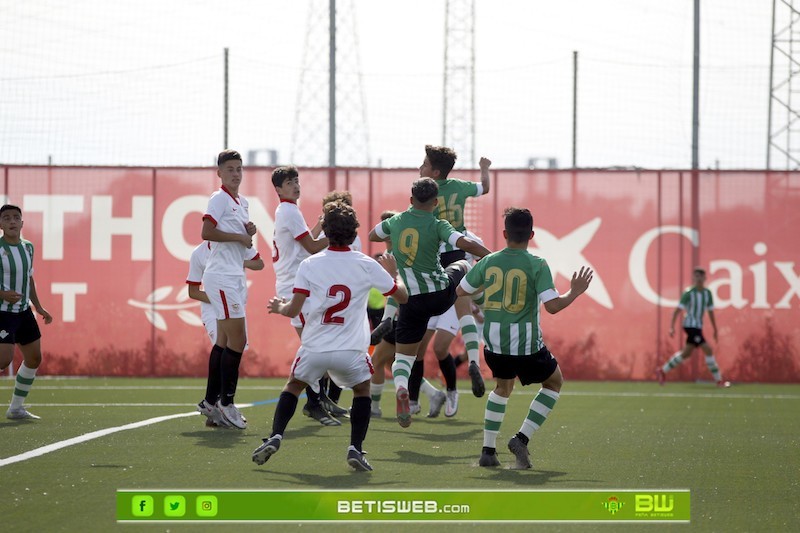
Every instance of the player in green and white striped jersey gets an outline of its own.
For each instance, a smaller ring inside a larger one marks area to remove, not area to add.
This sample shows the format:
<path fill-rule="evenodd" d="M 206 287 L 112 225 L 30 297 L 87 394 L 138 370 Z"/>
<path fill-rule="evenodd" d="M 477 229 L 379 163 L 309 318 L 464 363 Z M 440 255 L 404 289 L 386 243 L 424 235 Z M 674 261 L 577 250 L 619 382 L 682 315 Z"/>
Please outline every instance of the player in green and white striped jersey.
<path fill-rule="evenodd" d="M 480 174 L 480 183 L 448 178 L 458 156 L 453 149 L 441 146 L 425 145 L 426 156 L 420 168 L 420 177 L 429 177 L 435 180 L 439 188 L 438 197 L 438 205 L 433 209 L 434 216 L 447 221 L 459 232 L 466 235 L 465 216 L 467 198 L 478 197 L 489 193 L 491 181 L 489 171 L 492 161 L 482 156 L 479 162 Z M 471 299 L 461 298 L 456 301 L 455 308 L 469 361 L 468 372 L 472 382 L 472 391 L 475 397 L 482 397 L 486 391 L 480 369 L 479 352 L 479 337 L 476 322 L 471 312 Z M 446 242 L 440 246 L 440 258 L 443 268 L 457 260 L 465 259 L 465 252 Z M 423 370 L 421 362 L 416 363 L 413 371 L 421 377 Z"/>
<path fill-rule="evenodd" d="M 539 323 L 539 301 L 551 315 L 563 310 L 588 288 L 593 275 L 592 269 L 583 267 L 572 276 L 570 292 L 560 296 L 555 288 L 549 267 L 544 259 L 530 254 L 527 250 L 529 240 L 533 237 L 533 219 L 529 209 L 509 208 L 504 213 L 507 247 L 480 260 L 461 282 L 457 290 L 459 296 L 469 295 L 484 290 L 484 357 L 496 380 L 496 388 L 489 394 L 485 414 L 484 439 L 482 452 L 479 461 L 479 466 L 500 466 L 496 451 L 496 440 L 517 376 L 523 386 L 533 383 L 542 384 L 519 431 L 508 443 L 508 448 L 515 455 L 517 468 L 531 468 L 527 445 L 532 435 L 544 422 L 558 399 L 563 380 L 560 368 L 556 360 L 544 344 Z"/>
<path fill-rule="evenodd" d="M 392 368 L 396 388 L 398 421 L 403 428 L 410 424 L 408 380 L 420 342 L 425 334 L 429 319 L 445 312 L 456 301 L 455 286 L 469 269 L 467 261 L 457 261 L 444 269 L 439 261 L 439 244 L 446 241 L 480 258 L 490 253 L 486 248 L 457 232 L 447 221 L 435 218 L 432 212 L 437 204 L 438 187 L 433 179 L 423 177 L 412 184 L 411 208 L 378 224 L 370 233 L 370 241 L 381 242 L 390 239 L 392 243 L 392 252 L 396 259 L 399 272 L 410 294 L 408 302 L 400 305 L 395 334 L 396 346 L 395 361 Z"/>
<path fill-rule="evenodd" d="M 716 322 L 713 310 L 713 297 L 711 291 L 705 287 L 706 273 L 704 269 L 697 267 L 693 270 L 693 285 L 683 293 L 673 314 L 669 334 L 672 338 L 675 333 L 674 323 L 681 311 L 685 312 L 683 327 L 687 335 L 687 339 L 684 347 L 673 355 L 663 366 L 656 369 L 657 379 L 662 386 L 665 382 L 666 374 L 691 356 L 695 348 L 699 347 L 705 354 L 705 361 L 707 366 L 718 386 L 725 388 L 730 387 L 730 382 L 723 379 L 715 357 L 710 346 L 705 339 L 702 332 L 703 322 L 703 316 L 707 311 L 713 330 L 714 340 L 717 341 L 718 335 Z"/>
<path fill-rule="evenodd" d="M 0 372 L 13 363 L 14 345 L 18 344 L 23 355 L 23 361 L 18 370 L 11 403 L 5 415 L 10 419 L 38 419 L 39 417 L 27 411 L 23 404 L 30 390 L 42 358 L 39 327 L 31 309 L 31 304 L 44 319 L 46 324 L 52 323 L 52 316 L 44 309 L 39 301 L 33 276 L 33 266 L 34 250 L 33 244 L 20 236 L 23 225 L 22 214 L 20 207 L 8 204 L 0 207 L 0 228 L 3 232 L 0 242 Z"/>

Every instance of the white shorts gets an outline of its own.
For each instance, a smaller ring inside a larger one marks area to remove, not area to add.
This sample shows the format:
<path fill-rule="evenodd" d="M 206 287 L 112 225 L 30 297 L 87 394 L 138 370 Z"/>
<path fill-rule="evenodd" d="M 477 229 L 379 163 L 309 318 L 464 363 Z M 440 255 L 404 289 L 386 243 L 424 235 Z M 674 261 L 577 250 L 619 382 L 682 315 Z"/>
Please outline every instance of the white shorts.
<path fill-rule="evenodd" d="M 311 352 L 301 346 L 293 363 L 290 377 L 313 386 L 327 373 L 339 387 L 352 387 L 369 380 L 374 372 L 370 357 L 367 353 L 356 350 L 351 350 L 327 352 Z"/>
<path fill-rule="evenodd" d="M 201 301 L 201 317 L 204 327 L 212 345 L 216 343 L 217 337 L 217 320 L 214 314 L 212 306 Z M 246 351 L 249 347 L 249 336 L 245 346 Z M 247 325 L 245 321 L 245 333 L 247 336 Z"/>
<path fill-rule="evenodd" d="M 455 308 L 455 306 L 451 306 L 445 313 L 430 318 L 427 327 L 428 330 L 441 330 L 450 333 L 455 336 L 459 330 L 459 322 Z"/>
<path fill-rule="evenodd" d="M 202 282 L 205 291 L 211 303 L 213 314 L 218 320 L 233 318 L 244 318 L 247 299 L 247 291 L 246 278 L 237 276 L 213 274 L 205 273 Z"/>

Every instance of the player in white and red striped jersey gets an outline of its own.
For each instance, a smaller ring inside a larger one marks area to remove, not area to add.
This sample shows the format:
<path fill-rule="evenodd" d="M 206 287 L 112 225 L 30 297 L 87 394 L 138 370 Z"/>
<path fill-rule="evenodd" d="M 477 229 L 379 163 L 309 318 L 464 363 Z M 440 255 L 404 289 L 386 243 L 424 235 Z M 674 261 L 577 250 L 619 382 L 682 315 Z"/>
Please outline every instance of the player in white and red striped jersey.
<path fill-rule="evenodd" d="M 242 178 L 242 156 L 234 150 L 225 150 L 219 154 L 217 173 L 222 182 L 221 189 L 212 194 L 206 212 L 203 217 L 202 238 L 213 243 L 202 281 L 218 322 L 217 328 L 226 338 L 226 345 L 221 357 L 221 367 L 222 381 L 219 408 L 228 423 L 239 429 L 246 429 L 246 423 L 234 403 L 234 399 L 242 353 L 246 344 L 245 317 L 245 306 L 247 295 L 246 278 L 242 267 L 248 250 L 252 246 L 252 237 L 256 232 L 256 227 L 249 219 L 248 201 L 238 193 Z"/>
<path fill-rule="evenodd" d="M 319 222 L 313 230 L 309 229 L 302 214 L 297 205 L 301 193 L 298 169 L 292 165 L 275 168 L 272 175 L 272 182 L 279 197 L 280 203 L 275 214 L 273 245 L 273 265 L 276 277 L 276 295 L 288 300 L 292 298 L 292 291 L 296 274 L 301 261 L 313 254 L 325 249 L 328 245 L 327 238 L 316 238 L 311 234 L 319 234 Z M 345 415 L 347 411 L 330 401 L 324 393 L 320 394 L 321 388 L 315 383 L 306 390 L 307 402 L 303 409 L 304 414 L 312 417 L 324 425 L 342 425 L 335 417 Z M 299 337 L 301 336 L 305 318 L 301 309 L 300 314 L 290 320 Z"/>
<path fill-rule="evenodd" d="M 189 271 L 186 281 L 189 297 L 200 302 L 201 314 L 201 319 L 207 334 L 212 344 L 212 348 L 209 357 L 207 385 L 205 398 L 197 405 L 197 410 L 207 417 L 206 426 L 218 426 L 231 427 L 225 420 L 216 404 L 219 399 L 222 379 L 221 372 L 221 357 L 227 343 L 227 338 L 223 334 L 218 336 L 216 316 L 207 294 L 201 288 L 203 276 L 212 248 L 212 243 L 207 241 L 197 246 L 192 252 L 189 262 Z M 252 270 L 260 270 L 264 268 L 264 263 L 255 247 L 247 249 L 243 266 Z"/>
<path fill-rule="evenodd" d="M 373 259 L 349 248 L 355 237 L 358 223 L 354 209 L 341 201 L 325 205 L 323 227 L 330 241 L 329 249 L 305 259 L 298 270 L 290 303 L 280 297 L 274 297 L 270 302 L 270 312 L 294 317 L 304 308 L 306 312 L 306 323 L 301 336 L 302 344 L 293 363 L 291 375 L 280 396 L 273 421 L 272 432 L 253 453 L 252 460 L 261 465 L 278 451 L 286 428 L 296 409 L 299 395 L 308 384 L 317 382 L 326 372 L 339 386 L 352 388 L 354 396 L 350 413 L 351 427 L 351 439 L 346 461 L 357 470 L 373 470 L 364 457 L 362 446 L 369 425 L 371 405 L 369 383 L 373 370 L 368 353 L 370 331 L 366 311 L 369 292 L 373 286 L 386 295 L 393 294 L 400 303 L 407 301 L 408 295 L 404 286 L 397 279 L 397 265 L 390 256 L 383 256 L 382 265 Z"/>

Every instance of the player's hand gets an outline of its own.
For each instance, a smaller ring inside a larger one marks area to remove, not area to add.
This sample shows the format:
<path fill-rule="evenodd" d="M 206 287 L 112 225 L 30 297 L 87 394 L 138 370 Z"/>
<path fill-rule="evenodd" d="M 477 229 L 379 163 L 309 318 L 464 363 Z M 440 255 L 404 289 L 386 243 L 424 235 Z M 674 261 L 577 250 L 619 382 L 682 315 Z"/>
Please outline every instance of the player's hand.
<path fill-rule="evenodd" d="M 44 319 L 45 324 L 48 324 L 52 323 L 53 319 L 52 315 L 45 309 L 41 307 L 35 307 L 36 310 Z"/>
<path fill-rule="evenodd" d="M 256 234 L 257 230 L 257 229 L 256 225 L 252 222 L 248 222 L 245 226 L 246 231 L 249 236 L 252 236 Z"/>
<path fill-rule="evenodd" d="M 239 242 L 247 248 L 252 248 L 253 244 L 252 239 L 252 235 L 241 235 L 239 241 Z"/>
<path fill-rule="evenodd" d="M 268 314 L 280 314 L 281 306 L 285 303 L 285 299 L 277 296 L 271 298 L 268 304 Z"/>
<path fill-rule="evenodd" d="M 587 290 L 590 283 L 593 277 L 593 271 L 587 267 L 581 267 L 580 272 L 574 272 L 571 281 L 571 292 L 577 296 L 583 293 Z"/>
<path fill-rule="evenodd" d="M 377 260 L 387 273 L 394 278 L 396 278 L 398 274 L 397 264 L 394 256 L 390 254 L 382 254 Z"/>
<path fill-rule="evenodd" d="M 22 294 L 12 291 L 5 291 L 2 299 L 12 304 L 16 304 L 18 302 L 22 299 Z"/>
<path fill-rule="evenodd" d="M 492 161 L 485 157 L 481 157 L 479 161 L 479 166 L 480 170 L 488 170 L 492 163 Z"/>
<path fill-rule="evenodd" d="M 671 338 L 674 337 L 675 331 L 674 327 L 670 327 L 669 331 L 669 335 Z"/>

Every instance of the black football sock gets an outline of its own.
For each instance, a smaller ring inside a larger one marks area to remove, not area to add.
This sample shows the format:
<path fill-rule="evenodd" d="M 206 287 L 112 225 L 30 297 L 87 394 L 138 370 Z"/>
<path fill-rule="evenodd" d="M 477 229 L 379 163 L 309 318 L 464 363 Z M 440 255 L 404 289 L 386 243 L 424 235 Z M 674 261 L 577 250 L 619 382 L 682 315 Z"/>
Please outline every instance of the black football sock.
<path fill-rule="evenodd" d="M 298 401 L 298 397 L 284 390 L 280 395 L 278 403 L 276 407 L 272 428 L 272 436 L 277 434 L 282 435 L 295 412 Z"/>
<path fill-rule="evenodd" d="M 307 401 L 306 405 L 310 408 L 320 405 L 319 394 L 313 391 L 312 386 L 307 386 L 305 390 L 307 397 Z"/>
<path fill-rule="evenodd" d="M 227 406 L 234 402 L 234 398 L 238 381 L 239 367 L 241 361 L 242 353 L 234 351 L 229 348 L 225 348 L 221 355 L 221 380 L 220 401 L 223 406 Z"/>
<path fill-rule="evenodd" d="M 342 388 L 337 385 L 332 379 L 328 378 L 328 391 L 327 395 L 330 400 L 337 404 L 341 396 Z"/>
<path fill-rule="evenodd" d="M 205 398 L 206 402 L 213 406 L 219 398 L 221 389 L 221 358 L 224 348 L 215 344 L 212 349 L 209 356 L 207 386 Z"/>
<path fill-rule="evenodd" d="M 449 353 L 445 358 L 439 361 L 439 366 L 446 384 L 447 391 L 456 390 L 456 368 L 452 357 Z"/>
<path fill-rule="evenodd" d="M 410 401 L 418 402 L 419 398 L 420 390 L 424 372 L 424 361 L 416 360 L 413 364 L 409 379 L 409 384 L 408 388 Z"/>
<path fill-rule="evenodd" d="M 454 364 L 456 368 L 460 367 L 463 364 L 468 360 L 466 357 L 463 358 L 459 356 L 459 357 L 454 358 Z"/>
<path fill-rule="evenodd" d="M 370 415 L 372 400 L 368 395 L 363 397 L 354 397 L 350 414 L 351 428 L 351 444 L 357 451 L 362 452 L 362 445 L 367 433 L 370 420 Z"/>

